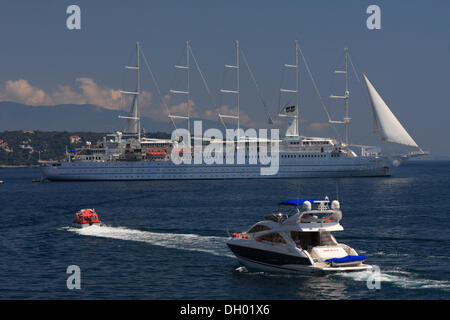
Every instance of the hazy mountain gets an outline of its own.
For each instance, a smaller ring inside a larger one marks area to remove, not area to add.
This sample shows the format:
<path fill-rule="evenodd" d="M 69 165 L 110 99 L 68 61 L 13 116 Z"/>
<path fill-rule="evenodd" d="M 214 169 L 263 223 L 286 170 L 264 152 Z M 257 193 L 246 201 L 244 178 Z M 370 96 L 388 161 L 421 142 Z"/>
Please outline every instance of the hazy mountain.
<path fill-rule="evenodd" d="M 119 119 L 117 115 L 128 115 L 127 111 L 112 110 L 93 105 L 75 105 L 71 104 L 51 106 L 30 106 L 13 102 L 0 102 L 0 132 L 4 131 L 23 130 L 58 131 L 83 132 L 113 132 L 118 130 L 123 131 L 125 127 L 125 119 Z M 154 132 L 158 131 L 171 133 L 174 128 L 167 117 L 167 122 L 159 122 L 147 117 L 141 117 L 141 126 L 145 132 Z M 217 121 L 206 120 L 202 120 L 203 131 L 209 128 L 217 128 L 223 130 L 223 125 Z M 188 127 L 184 119 L 177 121 L 177 127 L 182 128 Z M 191 126 L 193 132 L 193 121 L 199 119 L 191 119 Z M 242 129 L 247 129 L 243 125 Z"/>
<path fill-rule="evenodd" d="M 124 129 L 125 125 L 125 119 L 118 119 L 118 115 L 127 115 L 126 111 L 111 110 L 93 105 L 67 105 L 45 106 L 30 106 L 12 102 L 0 102 L 0 131 L 23 130 L 64 131 L 110 132 Z M 149 118 L 141 117 L 141 126 L 148 132 L 160 131 L 171 132 L 172 128 L 168 122 L 157 122 Z"/>

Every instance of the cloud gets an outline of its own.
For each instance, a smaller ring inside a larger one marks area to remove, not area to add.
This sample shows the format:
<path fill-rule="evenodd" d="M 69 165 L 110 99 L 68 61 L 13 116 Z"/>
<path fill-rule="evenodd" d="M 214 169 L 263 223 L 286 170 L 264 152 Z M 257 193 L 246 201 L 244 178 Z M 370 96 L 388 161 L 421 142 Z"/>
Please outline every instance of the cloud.
<path fill-rule="evenodd" d="M 60 85 L 57 91 L 53 92 L 52 97 L 52 103 L 53 105 L 60 104 L 84 104 L 86 103 L 81 94 L 73 91 L 71 87 L 66 85 Z"/>
<path fill-rule="evenodd" d="M 199 115 L 195 109 L 195 103 L 191 100 L 188 101 L 190 102 L 183 102 L 173 105 L 169 105 L 169 109 L 171 114 L 174 115 L 187 115 L 188 111 L 189 111 L 190 118 L 191 117 L 197 118 L 200 116 Z"/>
<path fill-rule="evenodd" d="M 154 102 L 152 100 L 152 95 L 147 92 L 143 92 L 140 97 L 141 99 L 140 108 L 141 106 L 141 115 L 149 117 L 153 119 L 161 122 L 165 122 L 170 121 L 168 117 L 169 113 L 176 116 L 187 116 L 188 110 L 190 117 L 194 118 L 198 117 L 198 113 L 195 109 L 195 103 L 191 100 L 189 100 L 189 103 L 185 102 L 174 103 L 173 96 L 168 94 L 163 97 L 163 101 L 156 99 L 158 101 Z M 176 121 L 182 121 L 184 120 L 179 120 L 173 119 Z"/>
<path fill-rule="evenodd" d="M 109 89 L 111 88 L 103 87 L 99 86 L 94 80 L 90 78 L 83 77 L 76 79 L 78 86 L 82 93 L 81 96 L 84 103 L 92 104 L 104 107 L 110 109 L 121 109 L 121 103 L 122 95 L 119 90 Z"/>
<path fill-rule="evenodd" d="M 74 87 L 67 85 L 59 85 L 57 89 L 52 92 L 47 92 L 31 84 L 26 79 L 12 80 L 6 81 L 4 88 L 0 89 L 0 101 L 10 101 L 38 107 L 43 106 L 67 104 L 90 104 L 99 106 L 107 109 L 128 111 L 131 106 L 133 95 L 122 95 L 119 89 L 113 89 L 99 84 L 91 78 L 85 77 L 80 77 L 76 79 L 76 86 Z M 204 119 L 218 121 L 218 113 L 226 115 L 236 115 L 236 110 L 226 105 L 221 106 L 215 110 L 208 110 L 204 112 L 200 112 L 196 110 L 196 106 L 193 100 L 175 103 L 175 100 L 179 101 L 169 94 L 163 97 L 163 101 L 152 102 L 152 93 L 144 90 L 139 97 L 141 115 L 149 117 L 154 120 L 164 122 L 168 121 L 168 114 L 183 116 L 187 115 L 188 109 L 191 118 Z M 254 122 L 245 112 L 240 111 L 240 122 L 242 126 L 255 128 L 259 127 L 258 123 Z M 223 119 L 227 122 L 232 123 L 237 123 L 232 119 Z"/>
<path fill-rule="evenodd" d="M 202 116 L 206 119 L 217 121 L 219 120 L 219 116 L 218 115 L 219 113 L 223 115 L 237 115 L 237 111 L 236 108 L 231 108 L 227 105 L 223 105 L 215 110 L 207 110 Z M 256 122 L 252 121 L 248 115 L 244 112 L 242 110 L 240 111 L 239 120 L 241 125 L 248 127 L 255 128 L 259 127 L 259 126 Z M 228 120 L 224 119 L 225 122 L 232 121 L 234 122 L 232 123 L 237 123 L 237 119 L 232 119 Z"/>
<path fill-rule="evenodd" d="M 329 127 L 329 123 L 325 122 L 324 123 L 320 123 L 316 122 L 317 123 L 312 123 L 308 125 L 307 130 L 312 133 L 324 133 Z"/>
<path fill-rule="evenodd" d="M 113 89 L 97 84 L 92 78 L 84 77 L 76 78 L 77 87 L 75 89 L 67 85 L 59 85 L 57 90 L 47 93 L 43 90 L 30 84 L 27 80 L 23 79 L 6 81 L 5 86 L 0 92 L 0 101 L 11 101 L 21 103 L 32 106 L 54 105 L 65 104 L 93 104 L 105 108 L 115 110 L 128 109 L 131 104 L 131 97 L 123 97 L 119 89 Z M 142 91 L 139 98 L 141 107 L 144 110 L 150 106 L 152 95 L 149 91 Z"/>
<path fill-rule="evenodd" d="M 0 93 L 0 101 L 11 101 L 25 104 L 34 106 L 41 105 L 52 105 L 52 99 L 42 90 L 29 84 L 27 80 L 20 79 L 18 80 L 10 80 L 6 81 L 5 87 Z"/>
<path fill-rule="evenodd" d="M 130 109 L 133 97 L 132 95 L 123 95 L 119 89 L 113 89 L 99 84 L 91 78 L 85 77 L 80 77 L 76 79 L 76 84 L 75 88 L 68 85 L 59 85 L 57 89 L 52 92 L 47 93 L 43 90 L 31 84 L 26 79 L 12 80 L 6 81 L 4 88 L 0 90 L 0 101 L 10 101 L 38 107 L 42 106 L 68 104 L 90 104 L 113 110 L 122 110 L 127 111 Z M 188 109 L 191 118 L 202 118 L 195 108 L 195 104 L 191 99 L 188 103 L 184 102 L 174 103 L 174 96 L 168 95 L 163 97 L 164 102 L 152 103 L 152 94 L 144 89 L 139 96 L 140 108 L 141 115 L 149 117 L 155 120 L 164 122 L 168 121 L 168 114 L 183 116 L 187 115 Z"/>

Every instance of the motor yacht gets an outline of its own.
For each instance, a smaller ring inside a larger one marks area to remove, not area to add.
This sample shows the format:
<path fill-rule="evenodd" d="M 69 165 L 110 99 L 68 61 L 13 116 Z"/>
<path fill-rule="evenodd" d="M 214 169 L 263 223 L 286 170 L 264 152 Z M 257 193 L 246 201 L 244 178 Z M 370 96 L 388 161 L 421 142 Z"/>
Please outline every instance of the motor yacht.
<path fill-rule="evenodd" d="M 339 201 L 335 200 L 330 202 L 327 196 L 324 200 L 289 200 L 278 203 L 278 210 L 274 213 L 265 217 L 265 219 L 253 225 L 248 231 L 240 233 L 233 233 L 227 243 L 229 248 L 243 265 L 251 269 L 273 272 L 318 272 L 329 273 L 334 272 L 357 271 L 372 269 L 370 265 L 364 264 L 366 257 L 357 253 L 354 249 L 342 243 L 338 243 L 332 233 L 344 230 L 339 221 L 343 218 Z"/>

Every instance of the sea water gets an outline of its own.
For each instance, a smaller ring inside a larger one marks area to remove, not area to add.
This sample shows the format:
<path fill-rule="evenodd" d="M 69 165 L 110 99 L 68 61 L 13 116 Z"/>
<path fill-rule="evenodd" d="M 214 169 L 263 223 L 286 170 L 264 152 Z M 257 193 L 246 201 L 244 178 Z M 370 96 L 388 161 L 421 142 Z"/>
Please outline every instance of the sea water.
<path fill-rule="evenodd" d="M 51 182 L 31 183 L 41 175 L 38 169 L 0 169 L 0 179 L 5 181 L 0 187 L 0 253 L 0 299 L 7 299 L 449 299 L 450 292 L 450 161 L 418 161 L 407 163 L 398 168 L 391 177 L 327 179 L 206 180 L 196 181 Z M 369 285 L 375 280 L 372 272 L 341 273 L 330 275 L 288 275 L 257 272 L 241 266 L 225 245 L 229 232 L 243 231 L 275 210 L 279 201 L 299 198 L 322 199 L 326 196 L 340 201 L 343 214 L 342 224 L 345 231 L 333 233 L 338 241 L 349 245 L 367 257 L 367 263 L 377 266 L 380 272 L 376 276 L 377 286 Z M 75 212 L 83 208 L 95 208 L 105 225 L 79 229 L 72 227 Z M 67 268 L 74 265 L 79 267 L 80 289 L 69 289 Z"/>

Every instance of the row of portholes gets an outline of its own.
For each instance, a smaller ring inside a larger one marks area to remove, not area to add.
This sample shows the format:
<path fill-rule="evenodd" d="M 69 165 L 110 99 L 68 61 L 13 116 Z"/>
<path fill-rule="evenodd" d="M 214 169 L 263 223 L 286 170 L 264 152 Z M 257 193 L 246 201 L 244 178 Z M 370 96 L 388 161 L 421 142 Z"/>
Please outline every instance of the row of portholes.
<path fill-rule="evenodd" d="M 316 155 L 318 154 L 313 155 L 307 154 L 305 155 L 281 155 L 282 158 L 305 158 L 318 157 L 322 158 L 327 156 L 324 154 L 320 154 Z"/>

